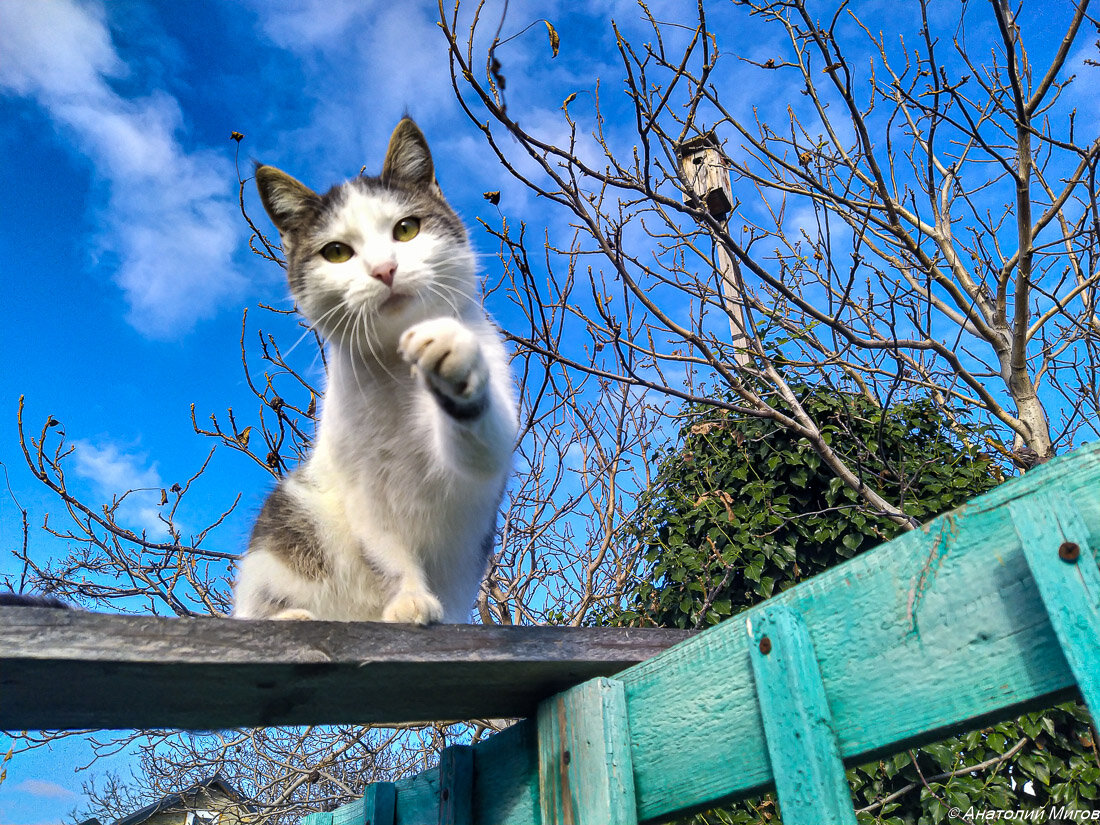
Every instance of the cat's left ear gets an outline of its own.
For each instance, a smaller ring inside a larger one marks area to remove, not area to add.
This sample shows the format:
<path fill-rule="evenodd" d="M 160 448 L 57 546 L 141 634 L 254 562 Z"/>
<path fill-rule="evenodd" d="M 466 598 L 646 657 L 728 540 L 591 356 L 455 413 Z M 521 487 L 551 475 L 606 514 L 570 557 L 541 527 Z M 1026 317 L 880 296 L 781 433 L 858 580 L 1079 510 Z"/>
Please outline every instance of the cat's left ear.
<path fill-rule="evenodd" d="M 382 173 L 383 182 L 388 183 L 398 180 L 414 186 L 431 187 L 438 188 L 435 178 L 433 163 L 426 139 L 411 118 L 405 117 L 399 123 L 391 136 Z"/>

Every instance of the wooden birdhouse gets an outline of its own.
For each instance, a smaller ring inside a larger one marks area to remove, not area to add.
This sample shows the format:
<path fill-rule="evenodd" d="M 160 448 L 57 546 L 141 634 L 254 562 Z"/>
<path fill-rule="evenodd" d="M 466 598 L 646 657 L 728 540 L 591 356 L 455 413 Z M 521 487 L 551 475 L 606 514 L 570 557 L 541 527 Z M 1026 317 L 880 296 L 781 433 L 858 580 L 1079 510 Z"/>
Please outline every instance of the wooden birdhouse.
<path fill-rule="evenodd" d="M 727 164 L 720 150 L 720 145 L 714 133 L 711 131 L 683 143 L 678 148 L 683 175 L 692 185 L 696 194 L 705 204 L 709 213 L 716 218 L 722 219 L 732 211 L 732 192 Z M 691 199 L 685 196 L 685 203 Z"/>

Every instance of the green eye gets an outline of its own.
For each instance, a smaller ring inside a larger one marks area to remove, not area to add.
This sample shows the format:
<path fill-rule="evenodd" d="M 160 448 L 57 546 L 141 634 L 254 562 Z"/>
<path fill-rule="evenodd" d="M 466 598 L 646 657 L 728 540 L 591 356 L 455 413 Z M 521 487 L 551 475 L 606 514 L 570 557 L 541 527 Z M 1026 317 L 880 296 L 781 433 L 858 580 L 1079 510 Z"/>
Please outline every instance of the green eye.
<path fill-rule="evenodd" d="M 354 254 L 354 250 L 346 244 L 339 242 L 330 242 L 323 247 L 320 252 L 321 256 L 327 261 L 333 263 L 341 263 L 350 259 Z"/>
<path fill-rule="evenodd" d="M 416 217 L 406 217 L 400 221 L 394 226 L 393 233 L 393 237 L 396 241 L 403 242 L 411 240 L 418 234 L 420 227 L 420 219 Z"/>

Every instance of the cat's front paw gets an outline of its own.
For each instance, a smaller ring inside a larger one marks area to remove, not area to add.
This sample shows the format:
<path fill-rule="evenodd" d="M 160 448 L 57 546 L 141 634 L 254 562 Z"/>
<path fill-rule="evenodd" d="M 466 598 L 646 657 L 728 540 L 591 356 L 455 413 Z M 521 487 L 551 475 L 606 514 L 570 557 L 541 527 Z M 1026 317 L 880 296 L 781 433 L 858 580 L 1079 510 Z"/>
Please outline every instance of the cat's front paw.
<path fill-rule="evenodd" d="M 430 593 L 424 591 L 402 590 L 387 605 L 382 614 L 382 621 L 387 622 L 426 625 L 439 622 L 443 617 L 443 608 L 438 599 Z"/>
<path fill-rule="evenodd" d="M 315 620 L 316 616 L 310 611 L 303 609 L 286 609 L 272 616 L 272 620 L 291 621 L 308 621 Z"/>
<path fill-rule="evenodd" d="M 487 380 L 487 370 L 476 334 L 454 318 L 437 318 L 415 324 L 404 332 L 399 341 L 398 352 L 404 360 L 415 367 L 424 375 L 432 389 L 455 402 L 464 405 L 477 404 L 484 397 Z"/>

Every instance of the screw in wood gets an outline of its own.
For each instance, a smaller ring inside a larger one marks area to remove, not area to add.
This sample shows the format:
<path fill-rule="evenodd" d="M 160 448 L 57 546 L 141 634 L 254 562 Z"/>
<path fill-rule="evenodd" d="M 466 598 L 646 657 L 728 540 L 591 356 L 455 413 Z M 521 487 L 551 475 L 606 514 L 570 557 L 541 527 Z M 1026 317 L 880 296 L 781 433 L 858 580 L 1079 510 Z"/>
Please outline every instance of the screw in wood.
<path fill-rule="evenodd" d="M 762 636 L 759 643 L 759 648 L 762 654 L 767 655 L 771 652 L 772 644 L 768 636 Z"/>
<path fill-rule="evenodd" d="M 1058 551 L 1059 558 L 1068 563 L 1076 563 L 1080 555 L 1080 547 L 1077 543 L 1067 541 L 1061 544 Z"/>

